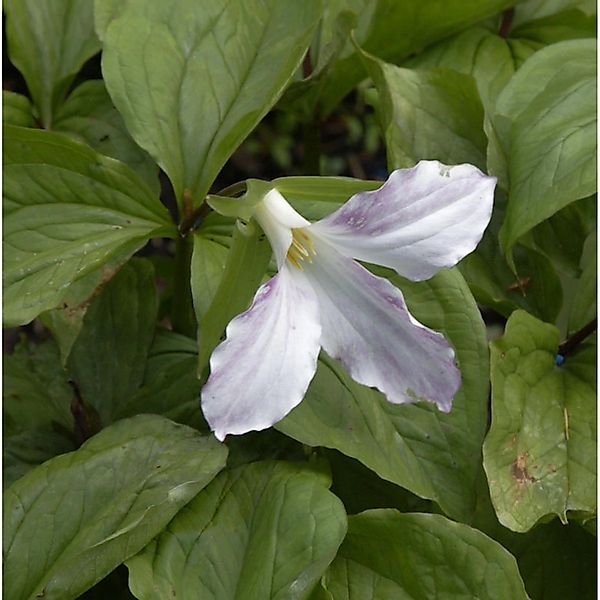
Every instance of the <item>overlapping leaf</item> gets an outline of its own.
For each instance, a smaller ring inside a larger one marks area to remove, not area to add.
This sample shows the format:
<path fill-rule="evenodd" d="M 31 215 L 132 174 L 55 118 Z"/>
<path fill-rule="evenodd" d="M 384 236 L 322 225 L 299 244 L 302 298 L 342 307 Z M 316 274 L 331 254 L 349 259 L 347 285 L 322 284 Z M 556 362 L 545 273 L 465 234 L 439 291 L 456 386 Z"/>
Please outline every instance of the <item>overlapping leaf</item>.
<path fill-rule="evenodd" d="M 3 4 L 7 15 L 7 39 L 10 58 L 24 76 L 43 125 L 48 128 L 52 127 L 54 114 L 64 97 L 74 77 L 86 60 L 95 54 L 100 50 L 100 43 L 94 32 L 93 3 L 88 0 L 8 0 Z"/>
<path fill-rule="evenodd" d="M 435 69 L 422 71 L 400 68 L 363 54 L 364 62 L 379 93 L 378 109 L 386 143 L 388 163 L 391 168 L 411 167 L 422 159 L 436 159 L 446 164 L 470 163 L 484 169 L 486 140 L 483 130 L 483 108 L 474 80 L 469 76 L 450 70 Z"/>
<path fill-rule="evenodd" d="M 307 466 L 279 462 L 256 462 L 222 474 L 184 509 L 152 544 L 128 561 L 131 589 L 139 600 L 160 600 L 170 596 L 180 598 L 225 600 L 257 598 L 265 599 L 306 598 L 314 585 L 334 556 L 346 530 L 346 517 L 341 501 L 328 491 L 329 477 Z"/>
<path fill-rule="evenodd" d="M 348 10 L 358 10 L 358 21 L 355 33 L 356 41 L 363 49 L 377 57 L 390 62 L 397 62 L 429 45 L 499 12 L 512 4 L 505 0 L 454 0 L 444 3 L 443 11 L 438 4 L 425 2 L 419 3 L 412 0 L 379 0 L 375 2 L 362 2 L 362 9 L 356 6 L 357 2 L 349 2 Z M 323 113 L 328 114 L 341 99 L 358 83 L 367 75 L 361 65 L 360 58 L 349 43 L 346 50 L 328 73 L 327 80 L 320 95 Z"/>
<path fill-rule="evenodd" d="M 74 90 L 57 112 L 53 128 L 87 144 L 99 152 L 117 159 L 131 167 L 144 181 L 155 194 L 159 193 L 158 169 L 149 156 L 136 145 L 127 132 L 122 118 L 114 107 L 102 81 L 92 80 L 83 83 Z"/>
<path fill-rule="evenodd" d="M 571 202 L 594 193 L 596 188 L 596 40 L 575 40 L 557 43 L 541 50 L 527 60 L 503 90 L 496 104 L 496 111 L 492 118 L 493 134 L 490 140 L 492 155 L 500 150 L 500 154 L 504 159 L 496 157 L 489 165 L 491 171 L 509 182 L 509 199 L 505 221 L 500 235 L 505 252 L 509 252 L 518 238 Z"/>
<path fill-rule="evenodd" d="M 184 190 L 188 190 L 197 205 L 202 201 L 218 172 L 230 155 L 278 99 L 303 57 L 319 17 L 320 1 L 314 0 L 299 3 L 292 0 L 245 0 L 225 1 L 170 0 L 158 3 L 131 0 L 108 25 L 104 34 L 103 71 L 108 90 L 136 142 L 150 154 L 170 177 L 178 201 L 182 203 Z"/>
<path fill-rule="evenodd" d="M 158 329 L 148 353 L 142 386 L 119 406 L 116 413 L 116 419 L 143 413 L 160 414 L 178 422 L 208 431 L 207 427 L 202 418 L 199 403 L 199 394 L 201 383 L 196 375 L 198 362 L 196 341 L 171 331 Z"/>
<path fill-rule="evenodd" d="M 515 560 L 503 547 L 480 532 L 467 526 L 434 514 L 402 514 L 393 510 L 371 510 L 349 518 L 348 533 L 334 561 L 323 579 L 322 586 L 333 600 L 344 600 L 406 598 L 421 600 L 450 597 L 490 599 L 506 598 L 527 600 L 527 596 Z"/>
<path fill-rule="evenodd" d="M 176 235 L 167 211 L 133 171 L 126 166 L 60 134 L 6 126 L 4 132 L 4 225 L 3 232 L 4 254 L 4 321 L 7 326 L 27 323 L 43 311 L 57 306 L 64 296 L 68 285 L 108 262 L 114 255 L 132 253 L 154 235 Z"/>
<path fill-rule="evenodd" d="M 158 307 L 154 284 L 154 273 L 151 263 L 142 259 L 132 259 L 110 282 L 92 302 L 85 315 L 82 328 L 69 355 L 68 367 L 71 378 L 76 381 L 83 400 L 95 408 L 103 425 L 110 423 L 121 406 L 135 394 L 143 379 L 147 356 L 154 333 Z"/>
<path fill-rule="evenodd" d="M 3 357 L 4 368 L 3 389 L 3 484 L 10 484 L 34 467 L 58 454 L 75 449 L 75 441 L 73 437 L 73 418 L 71 412 L 72 390 L 67 383 L 67 376 L 61 364 L 58 348 L 51 340 L 35 345 L 22 340 L 12 353 Z"/>
<path fill-rule="evenodd" d="M 225 464 L 226 450 L 212 438 L 203 437 L 193 430 L 157 416 L 144 415 L 120 421 L 95 436 L 76 451 L 53 459 L 36 468 L 10 487 L 4 494 L 4 592 L 7 598 L 22 600 L 40 598 L 67 600 L 76 598 L 127 558 L 136 553 L 158 534 L 177 512 L 212 479 Z"/>

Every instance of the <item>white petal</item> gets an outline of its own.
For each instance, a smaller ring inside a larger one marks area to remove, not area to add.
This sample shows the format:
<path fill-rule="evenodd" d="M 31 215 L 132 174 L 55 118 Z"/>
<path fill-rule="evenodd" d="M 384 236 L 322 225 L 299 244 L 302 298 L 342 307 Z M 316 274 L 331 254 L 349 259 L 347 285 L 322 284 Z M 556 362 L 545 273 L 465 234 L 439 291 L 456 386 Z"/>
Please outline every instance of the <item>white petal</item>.
<path fill-rule="evenodd" d="M 496 179 L 486 175 L 471 165 L 446 166 L 436 161 L 422 161 L 413 168 L 394 171 L 379 190 L 357 193 L 333 214 L 310 226 L 309 231 L 325 239 L 347 256 L 392 268 L 401 275 L 415 281 L 428 279 L 443 267 L 450 267 L 474 250 L 490 220 Z"/>
<path fill-rule="evenodd" d="M 266 235 L 273 249 L 279 270 L 281 269 L 292 241 L 292 234 L 291 229 L 305 227 L 311 223 L 296 212 L 280 193 L 275 189 L 271 189 L 256 208 L 254 216 L 261 226 Z"/>
<path fill-rule="evenodd" d="M 387 280 L 375 276 L 353 260 L 343 256 L 323 242 L 315 238 L 314 245 L 317 253 L 313 262 L 305 267 L 305 274 L 318 296 L 322 330 L 321 345 L 331 357 L 340 361 L 355 381 L 380 389 L 391 403 L 408 403 L 420 400 L 435 402 L 442 411 L 449 411 L 453 397 L 460 386 L 460 373 L 454 363 L 454 351 L 442 335 L 427 328 L 414 319 L 408 311 L 401 292 Z"/>
<path fill-rule="evenodd" d="M 286 265 L 281 272 L 259 288 L 250 308 L 230 322 L 226 331 L 226 340 L 215 349 L 210 360 L 211 374 L 201 393 L 203 412 L 217 438 L 221 440 L 228 434 L 241 434 L 253 430 L 263 430 L 278 422 L 301 401 L 316 370 L 321 329 L 318 316 L 318 306 L 314 292 L 300 271 Z"/>

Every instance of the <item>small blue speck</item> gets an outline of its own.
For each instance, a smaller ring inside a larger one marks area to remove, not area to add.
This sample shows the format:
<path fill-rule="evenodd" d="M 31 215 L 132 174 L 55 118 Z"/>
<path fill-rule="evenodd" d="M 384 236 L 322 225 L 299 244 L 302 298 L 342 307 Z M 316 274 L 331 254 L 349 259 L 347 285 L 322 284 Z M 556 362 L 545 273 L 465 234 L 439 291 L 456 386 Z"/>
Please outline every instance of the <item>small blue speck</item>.
<path fill-rule="evenodd" d="M 558 366 L 562 366 L 565 360 L 565 358 L 563 355 L 559 354 L 557 354 L 555 358 L 555 364 Z"/>

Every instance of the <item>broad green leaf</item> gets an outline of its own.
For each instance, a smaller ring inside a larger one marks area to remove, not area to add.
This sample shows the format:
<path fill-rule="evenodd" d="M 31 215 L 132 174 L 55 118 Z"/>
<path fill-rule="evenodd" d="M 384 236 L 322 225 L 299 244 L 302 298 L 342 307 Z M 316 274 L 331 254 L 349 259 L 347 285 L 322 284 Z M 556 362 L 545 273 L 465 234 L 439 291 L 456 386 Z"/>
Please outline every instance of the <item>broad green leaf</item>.
<path fill-rule="evenodd" d="M 206 311 L 204 304 L 203 273 L 196 270 L 202 266 L 199 257 L 192 257 L 192 278 L 191 283 L 195 309 L 197 313 L 199 326 L 199 349 L 198 370 L 200 374 L 206 366 L 213 350 L 217 345 L 230 320 L 247 308 L 265 273 L 271 256 L 271 247 L 256 223 L 252 222 L 247 225 L 239 224 L 235 227 L 231 246 L 219 286 L 214 294 L 210 306 Z M 203 250 L 203 240 L 196 241 L 201 235 L 197 233 L 194 237 L 194 255 Z M 200 293 L 200 300 L 196 305 L 196 297 Z"/>
<path fill-rule="evenodd" d="M 595 156 L 596 136 L 596 44 L 594 40 L 576 40 L 557 43 L 541 50 L 527 60 L 503 90 L 497 102 L 492 124 L 507 162 L 506 166 L 510 187 L 506 218 L 501 231 L 501 239 L 504 251 L 508 254 L 518 238 L 571 202 L 593 194 L 596 188 L 596 160 Z M 493 172 L 498 168 L 491 165 Z"/>
<path fill-rule="evenodd" d="M 597 236 L 595 231 L 590 234 L 585 246 L 584 255 L 582 256 L 581 267 L 582 265 L 581 275 L 576 283 L 576 288 L 573 294 L 574 298 L 570 307 L 570 311 L 568 319 L 568 332 L 572 333 L 583 328 L 587 324 L 597 317 L 597 256 L 596 252 L 597 244 Z"/>
<path fill-rule="evenodd" d="M 118 253 L 100 267 L 90 272 L 70 285 L 66 289 L 59 307 L 40 314 L 38 318 L 49 330 L 60 348 L 61 362 L 65 366 L 75 340 L 82 328 L 85 314 L 91 302 L 102 290 L 116 274 L 134 251 L 126 247 L 124 252 Z"/>
<path fill-rule="evenodd" d="M 515 246 L 513 259 L 518 276 L 512 270 L 502 253 L 498 240 L 498 233 L 504 214 L 506 198 L 501 191 L 496 190 L 494 209 L 491 222 L 476 250 L 461 261 L 459 267 L 478 303 L 492 308 L 507 318 L 515 309 L 522 308 L 547 321 L 554 322 L 558 315 L 563 303 L 563 292 L 560 279 L 550 260 L 535 247 Z"/>
<path fill-rule="evenodd" d="M 203 318 L 210 306 L 218 289 L 225 270 L 227 258 L 227 249 L 218 243 L 199 232 L 194 235 L 194 249 L 191 270 L 193 275 L 194 305 L 198 321 Z"/>
<path fill-rule="evenodd" d="M 582 10 L 572 9 L 538 19 L 514 28 L 511 32 L 511 37 L 523 38 L 544 44 L 551 44 L 570 39 L 585 38 L 592 38 L 596 36 L 596 14 L 585 14 Z"/>
<path fill-rule="evenodd" d="M 333 448 L 360 461 L 382 478 L 397 484 L 424 498 L 432 499 L 451 517 L 464 520 L 472 513 L 475 501 L 475 481 L 481 460 L 481 447 L 487 423 L 487 352 L 484 326 L 474 300 L 457 270 L 444 270 L 427 282 L 411 283 L 393 275 L 389 279 L 402 289 L 411 312 L 420 321 L 446 335 L 456 350 L 458 363 L 462 374 L 462 386 L 454 400 L 452 412 L 443 414 L 429 404 L 393 405 L 376 391 L 354 383 L 340 366 L 322 355 L 320 366 L 303 402 L 275 427 L 280 431 L 308 445 Z"/>
<path fill-rule="evenodd" d="M 136 142 L 152 156 L 169 176 L 178 202 L 182 202 L 184 191 L 188 191 L 196 205 L 200 204 L 223 164 L 275 103 L 303 58 L 320 15 L 320 1 L 310 0 L 299 3 L 293 0 L 243 0 L 225 1 L 170 0 L 151 4 L 143 0 L 130 0 L 105 31 L 103 55 L 103 73 L 110 95 Z"/>
<path fill-rule="evenodd" d="M 483 130 L 483 109 L 474 78 L 448 69 L 414 70 L 401 68 L 378 60 L 365 54 L 363 60 L 379 94 L 378 113 L 385 139 L 389 169 L 410 167 L 424 159 L 436 159 L 446 164 L 472 163 L 480 168 L 485 168 L 485 157 L 486 139 Z"/>
<path fill-rule="evenodd" d="M 437 2 L 416 2 L 412 0 L 378 0 L 371 2 L 365 2 L 363 11 L 359 16 L 355 38 L 360 47 L 371 54 L 388 62 L 396 63 L 425 47 L 499 12 L 513 3 L 506 0 L 451 0 L 444 3 L 443 8 Z M 334 65 L 329 74 L 321 96 L 323 114 L 328 114 L 349 91 L 366 76 L 357 52 L 344 53 L 344 57 Z"/>
<path fill-rule="evenodd" d="M 99 268 L 116 255 L 135 251 L 153 236 L 177 236 L 166 209 L 146 187 L 138 176 L 126 166 L 60 134 L 6 126 L 4 130 L 4 229 L 4 322 L 8 326 L 27 323 L 44 311 L 58 306 L 66 294 L 68 286 L 91 271 Z"/>
<path fill-rule="evenodd" d="M 42 597 L 52 600 L 70 600 L 76 598 L 118 565 L 141 549 L 162 530 L 177 512 L 207 484 L 224 465 L 226 458 L 225 447 L 191 429 L 157 416 L 144 415 L 115 423 L 92 438 L 77 451 L 54 458 L 33 470 L 10 487 L 4 494 L 4 594 L 12 600 L 31 600 Z"/>
<path fill-rule="evenodd" d="M 11 60 L 24 76 L 34 103 L 39 112 L 43 127 L 50 128 L 53 124 L 53 116 L 64 97 L 74 77 L 86 60 L 95 54 L 100 50 L 100 43 L 94 32 L 93 5 L 89 0 L 5 0 L 4 7 L 7 17 L 7 38 L 9 55 Z"/>
<path fill-rule="evenodd" d="M 323 585 L 333 600 L 356 600 L 368 598 L 374 600 L 388 600 L 392 598 L 403 598 L 415 600 L 428 600 L 432 598 L 462 598 L 527 600 L 527 596 L 514 557 L 499 544 L 475 529 L 434 514 L 401 514 L 397 510 L 369 510 L 348 519 L 348 533 L 335 559 L 323 579 Z"/>
<path fill-rule="evenodd" d="M 32 110 L 32 106 L 28 98 L 20 94 L 5 90 L 2 91 L 2 120 L 4 124 L 26 127 L 35 127 L 34 117 Z"/>
<path fill-rule="evenodd" d="M 173 420 L 209 432 L 200 411 L 199 396 L 201 384 L 196 374 L 198 361 L 196 341 L 171 331 L 158 329 L 148 354 L 143 382 L 142 386 L 117 409 L 116 419 L 143 413 L 160 414 Z"/>
<path fill-rule="evenodd" d="M 440 68 L 454 70 L 474 78 L 484 106 L 489 110 L 494 104 L 499 93 L 514 74 L 516 67 L 510 46 L 509 41 L 480 26 L 476 26 L 465 30 L 428 48 L 423 52 L 403 63 L 407 68 L 428 69 Z"/>
<path fill-rule="evenodd" d="M 92 302 L 85 315 L 82 328 L 72 348 L 68 361 L 68 369 L 70 376 L 77 384 L 83 400 L 95 408 L 103 425 L 110 423 L 121 406 L 135 394 L 143 380 L 147 357 L 154 333 L 158 307 L 154 284 L 154 271 L 150 262 L 143 259 L 132 259 L 108 284 Z"/>
<path fill-rule="evenodd" d="M 597 8 L 597 3 L 593 0 L 528 0 L 518 3 L 515 7 L 515 12 L 513 20 L 513 27 L 517 28 L 526 23 L 539 20 L 566 11 L 575 10 L 579 10 L 588 15 L 596 12 Z"/>
<path fill-rule="evenodd" d="M 115 158 L 126 164 L 141 177 L 157 197 L 160 191 L 157 167 L 147 154 L 137 146 L 128 133 L 121 117 L 114 107 L 102 81 L 90 80 L 79 85 L 69 96 L 62 107 L 57 112 L 53 128 L 87 144 L 102 154 Z"/>
<path fill-rule="evenodd" d="M 21 433 L 4 437 L 3 448 L 3 460 L 2 469 L 3 489 L 22 477 L 32 469 L 57 455 L 72 451 L 77 447 L 74 441 L 64 432 L 50 430 L 39 430 L 25 431 Z"/>
<path fill-rule="evenodd" d="M 54 427 L 68 432 L 72 429 L 72 418 L 70 407 L 73 392 L 67 382 L 67 377 L 61 364 L 58 348 L 51 339 L 39 344 L 34 344 L 23 338 L 12 353 L 3 356 L 5 370 L 3 380 L 3 427 L 5 434 L 17 433 L 37 429 L 50 429 Z"/>
<path fill-rule="evenodd" d="M 532 230 L 532 239 L 536 247 L 552 260 L 555 265 L 563 271 L 571 275 L 577 276 L 581 273 L 580 262 L 585 241 L 589 234 L 596 229 L 596 213 L 597 199 L 595 195 L 567 206 L 545 221 L 541 223 Z"/>
<path fill-rule="evenodd" d="M 73 398 L 73 391 L 67 383 L 67 376 L 62 367 L 57 346 L 50 339 L 35 346 L 24 338 L 17 346 L 12 354 L 4 355 L 3 402 L 3 485 L 10 484 L 35 466 L 56 455 L 75 449 L 75 440 L 73 436 L 73 417 L 71 413 L 71 402 Z"/>
<path fill-rule="evenodd" d="M 225 600 L 305 598 L 333 558 L 346 532 L 346 516 L 341 502 L 327 489 L 330 482 L 327 476 L 305 465 L 280 462 L 257 462 L 221 474 L 183 510 L 177 516 L 157 539 L 139 554 L 128 560 L 131 589 L 139 600 L 161 599 L 168 597 Z"/>
<path fill-rule="evenodd" d="M 118 17 L 128 2 L 128 0 L 94 0 L 94 12 L 95 30 L 97 35 L 101 41 L 104 41 L 106 30 L 111 21 Z"/>
<path fill-rule="evenodd" d="M 512 315 L 507 324 L 505 335 L 491 344 L 492 423 L 484 445 L 484 464 L 490 487 L 491 498 L 501 523 L 514 531 L 527 531 L 546 515 L 555 514 L 565 521 L 569 510 L 596 512 L 596 347 L 586 343 L 566 358 L 562 366 L 556 366 L 555 358 L 558 350 L 559 334 L 557 329 L 519 310 Z"/>

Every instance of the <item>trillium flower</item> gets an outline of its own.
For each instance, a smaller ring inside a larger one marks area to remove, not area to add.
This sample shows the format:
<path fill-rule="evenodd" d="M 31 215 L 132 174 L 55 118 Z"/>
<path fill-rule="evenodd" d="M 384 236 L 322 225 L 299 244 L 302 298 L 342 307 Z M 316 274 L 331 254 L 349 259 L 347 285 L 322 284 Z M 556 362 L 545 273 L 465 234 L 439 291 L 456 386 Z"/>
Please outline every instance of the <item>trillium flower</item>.
<path fill-rule="evenodd" d="M 428 399 L 446 413 L 460 385 L 460 373 L 454 361 L 454 351 L 443 335 L 424 326 L 409 313 L 401 292 L 386 279 L 375 276 L 355 260 L 382 265 L 413 281 L 427 280 L 443 267 L 451 267 L 476 247 L 491 217 L 495 179 L 466 164 L 449 167 L 435 161 L 423 161 L 410 169 L 395 170 L 378 190 L 356 194 L 331 215 L 313 224 L 297 213 L 276 189 L 267 192 L 253 214 L 270 241 L 279 272 L 259 288 L 249 309 L 229 322 L 225 340 L 215 349 L 210 360 L 211 374 L 201 393 L 203 412 L 217 438 L 272 427 L 301 402 L 315 373 L 320 349 L 341 363 L 356 382 L 379 389 L 391 403 L 399 404 Z"/>

